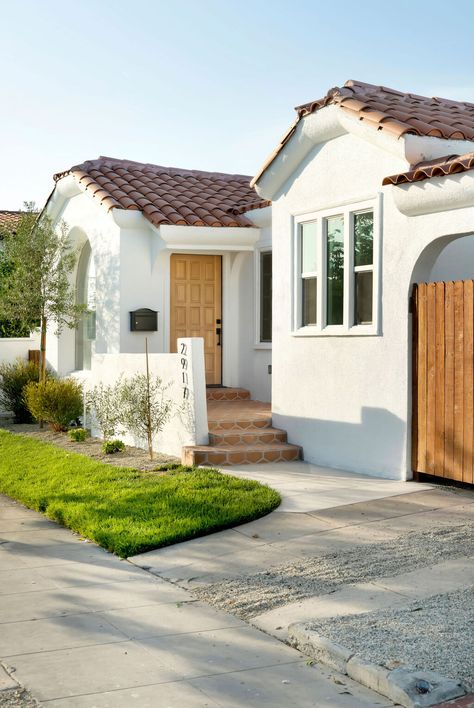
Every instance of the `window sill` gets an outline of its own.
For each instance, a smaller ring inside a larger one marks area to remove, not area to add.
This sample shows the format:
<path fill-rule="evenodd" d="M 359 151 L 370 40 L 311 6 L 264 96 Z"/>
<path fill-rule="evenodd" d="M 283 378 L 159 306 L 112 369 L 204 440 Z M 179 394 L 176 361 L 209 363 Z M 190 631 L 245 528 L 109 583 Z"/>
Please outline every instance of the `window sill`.
<path fill-rule="evenodd" d="M 375 325 L 357 325 L 349 328 L 342 326 L 328 326 L 322 329 L 322 328 L 315 326 L 309 326 L 300 328 L 291 332 L 291 335 L 295 337 L 349 337 L 372 336 L 380 336 L 381 334 Z"/>
<path fill-rule="evenodd" d="M 272 348 L 272 342 L 255 342 L 253 348 L 256 350 L 271 350 Z"/>

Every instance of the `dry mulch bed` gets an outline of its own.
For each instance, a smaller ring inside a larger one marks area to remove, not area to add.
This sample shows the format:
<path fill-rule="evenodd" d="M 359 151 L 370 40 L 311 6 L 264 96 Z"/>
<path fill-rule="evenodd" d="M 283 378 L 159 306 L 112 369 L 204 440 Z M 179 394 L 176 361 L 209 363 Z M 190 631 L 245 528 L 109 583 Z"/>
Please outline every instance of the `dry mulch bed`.
<path fill-rule="evenodd" d="M 0 427 L 9 431 L 32 437 L 70 451 L 85 455 L 95 460 L 116 466 L 129 467 L 140 470 L 154 470 L 158 465 L 171 462 L 176 463 L 180 460 L 169 455 L 165 455 L 155 451 L 153 460 L 149 459 L 148 452 L 140 448 L 127 445 L 123 452 L 112 454 L 105 454 L 102 450 L 103 440 L 93 437 L 89 437 L 83 442 L 71 441 L 66 433 L 54 432 L 47 428 L 40 429 L 38 424 L 14 424 L 11 419 L 0 419 Z"/>

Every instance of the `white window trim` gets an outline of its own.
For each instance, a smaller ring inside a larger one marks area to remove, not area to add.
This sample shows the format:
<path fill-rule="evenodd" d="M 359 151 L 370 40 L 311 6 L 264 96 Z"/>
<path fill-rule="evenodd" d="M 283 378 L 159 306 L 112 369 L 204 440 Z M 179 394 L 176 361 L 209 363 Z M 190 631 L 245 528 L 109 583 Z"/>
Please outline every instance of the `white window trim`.
<path fill-rule="evenodd" d="M 272 342 L 264 342 L 260 341 L 260 329 L 261 325 L 260 321 L 261 309 L 260 294 L 261 278 L 261 253 L 273 252 L 271 243 L 267 243 L 255 248 L 254 253 L 255 290 L 254 332 L 254 349 L 262 349 L 267 350 L 272 349 Z"/>
<path fill-rule="evenodd" d="M 382 217 L 382 192 L 369 199 L 351 203 L 347 202 L 330 208 L 293 216 L 293 263 L 292 272 L 293 284 L 292 291 L 293 299 L 292 336 L 376 336 L 381 334 L 381 293 Z M 373 270 L 373 322 L 368 325 L 354 325 L 354 296 L 353 233 L 353 214 L 362 212 L 372 210 L 374 218 L 373 265 L 357 267 L 356 271 Z M 324 231 L 324 220 L 329 217 L 339 215 L 344 216 L 344 323 L 340 325 L 326 325 L 327 300 L 326 279 L 327 272 L 326 255 L 326 241 Z M 319 269 L 317 275 L 317 324 L 313 326 L 300 326 L 302 319 L 301 284 L 301 251 L 300 224 L 312 221 L 317 222 L 317 254 Z"/>

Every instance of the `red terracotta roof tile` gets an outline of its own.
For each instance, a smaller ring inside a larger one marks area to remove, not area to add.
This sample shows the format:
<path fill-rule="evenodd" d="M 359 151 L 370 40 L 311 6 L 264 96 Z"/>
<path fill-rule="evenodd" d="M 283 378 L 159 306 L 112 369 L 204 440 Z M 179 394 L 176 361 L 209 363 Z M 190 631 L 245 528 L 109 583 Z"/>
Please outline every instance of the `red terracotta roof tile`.
<path fill-rule="evenodd" d="M 250 178 L 246 176 L 165 167 L 105 157 L 100 157 L 54 175 L 55 182 L 67 175 L 72 174 L 84 190 L 88 192 L 109 210 L 115 208 L 141 211 L 153 225 L 158 226 L 165 224 L 222 227 L 244 227 L 253 226 L 252 222 L 243 215 L 246 210 L 267 207 L 268 202 L 260 199 L 249 183 Z"/>
<path fill-rule="evenodd" d="M 293 134 L 300 120 L 306 116 L 329 105 L 334 105 L 375 129 L 400 137 L 406 134 L 437 137 L 443 139 L 474 140 L 474 104 L 449 100 L 437 97 L 430 98 L 410 93 L 405 93 L 385 87 L 349 80 L 343 86 L 330 89 L 324 97 L 297 107 L 297 119 L 280 143 L 251 182 L 253 186 L 273 161 Z"/>
<path fill-rule="evenodd" d="M 444 176 L 474 169 L 474 152 L 470 152 L 462 155 L 448 155 L 433 160 L 421 162 L 414 166 L 410 171 L 386 177 L 383 181 L 383 185 L 397 185 L 416 182 L 438 176 Z"/>
<path fill-rule="evenodd" d="M 24 212 L 18 211 L 0 210 L 0 231 L 4 230 L 8 230 L 15 229 L 18 225 Z"/>

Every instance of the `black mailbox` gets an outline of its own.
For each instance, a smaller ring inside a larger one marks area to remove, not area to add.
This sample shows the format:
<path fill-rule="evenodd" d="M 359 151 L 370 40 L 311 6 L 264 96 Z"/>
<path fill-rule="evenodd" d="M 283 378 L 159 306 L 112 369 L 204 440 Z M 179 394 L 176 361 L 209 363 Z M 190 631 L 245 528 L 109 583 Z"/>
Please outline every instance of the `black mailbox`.
<path fill-rule="evenodd" d="M 158 312 L 147 308 L 143 308 L 130 312 L 130 327 L 131 331 L 138 331 L 142 332 L 146 331 L 150 332 L 154 332 L 158 330 Z"/>

